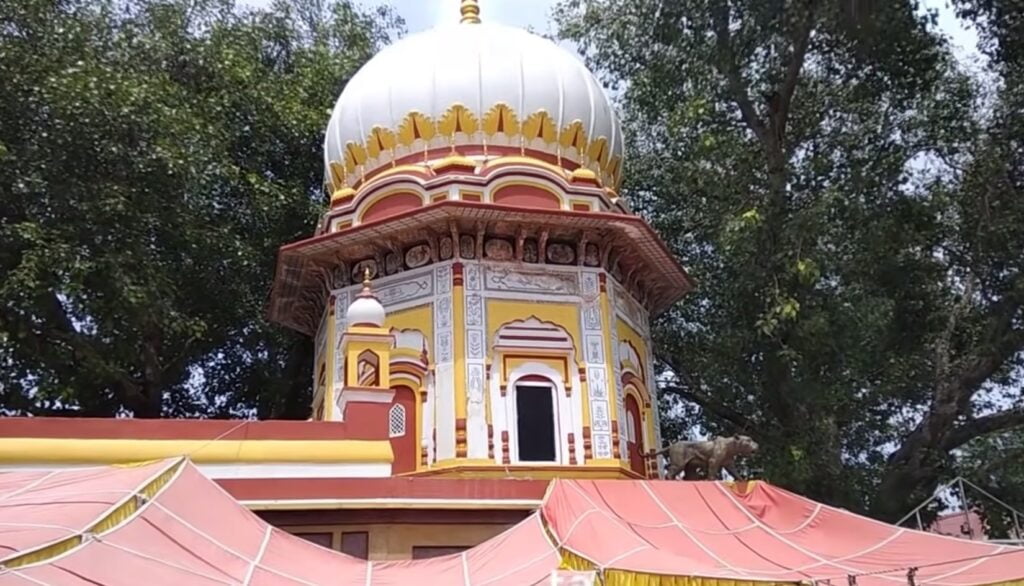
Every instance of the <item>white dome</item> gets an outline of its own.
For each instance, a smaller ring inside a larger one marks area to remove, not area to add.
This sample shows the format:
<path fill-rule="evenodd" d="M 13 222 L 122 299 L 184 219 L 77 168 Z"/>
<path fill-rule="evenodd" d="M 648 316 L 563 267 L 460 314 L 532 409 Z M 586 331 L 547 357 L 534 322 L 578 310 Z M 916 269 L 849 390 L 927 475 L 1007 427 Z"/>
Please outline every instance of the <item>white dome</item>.
<path fill-rule="evenodd" d="M 486 23 L 478 24 L 453 24 L 414 34 L 386 48 L 364 65 L 346 86 L 334 108 L 325 136 L 325 161 L 328 181 L 336 188 L 350 184 L 379 167 L 406 156 L 452 145 L 498 145 L 541 151 L 593 170 L 609 186 L 616 187 L 621 169 L 622 135 L 613 107 L 598 81 L 578 58 L 548 40 L 520 29 Z"/>
<path fill-rule="evenodd" d="M 371 294 L 365 294 L 366 290 L 364 288 L 364 294 L 360 294 L 351 304 L 347 310 L 346 317 L 346 322 L 348 326 L 366 326 L 383 327 L 386 316 L 385 310 L 381 303 Z"/>

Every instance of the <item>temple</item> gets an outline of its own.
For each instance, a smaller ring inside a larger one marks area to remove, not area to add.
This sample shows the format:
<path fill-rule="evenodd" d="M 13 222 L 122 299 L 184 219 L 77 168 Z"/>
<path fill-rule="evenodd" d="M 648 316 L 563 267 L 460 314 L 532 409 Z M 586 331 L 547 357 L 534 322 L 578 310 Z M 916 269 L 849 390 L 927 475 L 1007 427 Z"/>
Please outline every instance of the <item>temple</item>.
<path fill-rule="evenodd" d="M 653 230 L 617 195 L 622 176 L 623 139 L 616 113 L 602 87 L 578 58 L 539 36 L 485 21 L 476 3 L 465 1 L 449 25 L 412 35 L 381 51 L 348 82 L 327 122 L 324 145 L 325 184 L 331 201 L 312 236 L 280 248 L 269 304 L 269 319 L 316 340 L 311 422 L 94 419 L 6 419 L 0 427 L 0 465 L 4 468 L 118 463 L 184 455 L 243 504 L 276 525 L 324 545 L 370 559 L 404 559 L 457 551 L 496 535 L 537 508 L 551 477 L 647 479 L 656 476 L 656 461 L 642 455 L 659 444 L 656 389 L 652 380 L 649 317 L 682 298 L 692 283 Z"/>
<path fill-rule="evenodd" d="M 623 133 L 608 96 L 583 63 L 551 42 L 527 32 L 485 22 L 475 1 L 463 0 L 460 21 L 406 37 L 380 52 L 349 81 L 326 124 L 323 179 L 331 201 L 311 237 L 280 247 L 268 311 L 270 320 L 315 339 L 310 421 L 266 421 L 7 418 L 0 420 L 0 586 L 28 584 L 75 586 L 154 584 L 447 584 L 513 586 L 524 584 L 681 585 L 792 584 L 1024 585 L 1024 549 L 897 528 L 817 503 L 762 482 L 661 482 L 654 449 L 661 446 L 649 319 L 681 299 L 694 284 L 666 246 L 618 193 L 623 171 Z"/>

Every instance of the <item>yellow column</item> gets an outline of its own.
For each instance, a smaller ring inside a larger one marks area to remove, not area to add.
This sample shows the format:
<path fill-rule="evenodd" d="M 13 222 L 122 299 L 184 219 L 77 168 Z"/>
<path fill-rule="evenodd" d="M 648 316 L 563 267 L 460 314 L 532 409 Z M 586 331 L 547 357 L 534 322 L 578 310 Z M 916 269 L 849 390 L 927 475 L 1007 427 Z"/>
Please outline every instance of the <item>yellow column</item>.
<path fill-rule="evenodd" d="M 466 365 L 465 298 L 463 283 L 463 265 L 457 262 L 453 264 L 452 304 L 453 349 L 455 420 L 455 457 L 464 459 L 467 455 L 467 410 Z"/>

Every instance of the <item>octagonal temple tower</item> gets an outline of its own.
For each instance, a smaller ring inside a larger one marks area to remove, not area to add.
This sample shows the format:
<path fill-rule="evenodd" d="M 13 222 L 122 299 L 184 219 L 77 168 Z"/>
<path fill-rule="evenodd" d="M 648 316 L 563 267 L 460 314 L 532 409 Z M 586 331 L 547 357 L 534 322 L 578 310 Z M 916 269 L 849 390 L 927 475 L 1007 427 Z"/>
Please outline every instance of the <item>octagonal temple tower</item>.
<path fill-rule="evenodd" d="M 271 319 L 315 338 L 314 419 L 343 422 L 353 439 L 390 439 L 393 452 L 392 474 L 552 474 L 643 477 L 654 473 L 642 454 L 660 444 L 648 317 L 677 301 L 691 287 L 687 275 L 649 226 L 618 196 L 624 151 L 620 126 L 607 94 L 576 56 L 545 39 L 514 28 L 481 22 L 476 2 L 462 2 L 462 21 L 408 37 L 381 51 L 353 77 L 338 100 L 327 127 L 324 147 L 325 181 L 332 200 L 313 237 L 281 247 L 270 305 Z"/>

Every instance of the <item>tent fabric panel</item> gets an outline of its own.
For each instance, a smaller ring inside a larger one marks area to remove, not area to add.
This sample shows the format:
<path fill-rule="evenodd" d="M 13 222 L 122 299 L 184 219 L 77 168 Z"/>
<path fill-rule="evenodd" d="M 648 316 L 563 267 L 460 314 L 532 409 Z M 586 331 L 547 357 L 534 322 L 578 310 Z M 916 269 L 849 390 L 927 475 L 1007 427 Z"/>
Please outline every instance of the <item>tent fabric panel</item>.
<path fill-rule="evenodd" d="M 179 584 L 324 585 L 408 584 L 418 582 L 507 586 L 535 583 L 557 568 L 560 557 L 556 548 L 548 541 L 538 513 L 504 533 L 464 553 L 432 559 L 403 562 L 367 562 L 316 545 L 268 525 L 238 503 L 188 462 L 169 461 L 150 467 L 132 469 L 106 468 L 98 484 L 124 487 L 120 498 L 106 501 L 101 507 L 91 509 L 87 524 L 69 528 L 60 536 L 73 535 L 105 514 L 118 510 L 118 503 L 135 494 L 152 498 L 137 498 L 138 506 L 117 518 L 118 523 L 96 536 L 85 535 L 69 552 L 0 573 L 0 584 L 47 584 L 128 586 L 140 583 L 174 586 Z M 54 477 L 80 493 L 89 492 L 94 484 L 89 477 L 77 475 L 71 483 L 63 471 Z M 30 507 L 51 517 L 56 509 L 32 490 L 25 490 Z M 17 479 L 5 474 L 5 486 L 14 487 L 9 493 L 40 480 L 41 476 L 12 473 Z M 142 490 L 167 471 L 174 474 L 151 494 Z M 41 543 L 20 539 L 31 547 Z"/>
<path fill-rule="evenodd" d="M 1024 550 L 988 543 L 970 542 L 893 526 L 823 505 L 762 483 L 749 484 L 741 495 L 723 483 L 658 481 L 556 480 L 541 511 L 568 558 L 582 560 L 599 569 L 637 574 L 700 577 L 714 581 L 779 582 L 843 580 L 855 574 L 860 585 L 896 586 L 907 584 L 907 570 L 915 566 L 917 583 L 940 586 L 968 586 L 1024 579 Z"/>
<path fill-rule="evenodd" d="M 502 533 L 464 552 L 422 560 L 372 562 L 370 572 L 373 585 L 404 585 L 423 580 L 426 575 L 436 583 L 471 586 L 517 586 L 530 583 L 548 574 L 557 567 L 561 559 L 558 550 L 547 540 L 539 513 L 535 513 Z"/>
<path fill-rule="evenodd" d="M 49 563 L 10 570 L 11 581 L 5 581 L 8 574 L 0 574 L 0 585 L 32 583 L 56 586 L 80 586 L 145 584 L 149 586 L 178 586 L 185 584 L 200 586 L 222 586 L 228 584 L 239 584 L 220 577 L 191 572 L 178 568 L 175 560 L 156 560 L 145 558 L 99 542 L 93 542 L 65 556 L 57 558 Z"/>
<path fill-rule="evenodd" d="M 167 463 L 161 462 L 144 466 L 122 468 L 113 474 L 109 468 L 74 469 L 58 473 L 37 471 L 0 474 L 0 536 L 0 559 L 74 535 L 102 518 L 106 513 L 132 494 L 135 489 L 166 467 Z"/>
<path fill-rule="evenodd" d="M 267 579 L 273 576 L 284 577 L 307 584 L 365 584 L 366 567 L 368 562 L 345 554 L 324 548 L 283 531 L 268 526 L 269 538 L 266 545 L 258 559 L 260 575 L 267 573 Z"/>
<path fill-rule="evenodd" d="M 254 559 L 260 550 L 264 537 L 267 524 L 238 503 L 194 466 L 188 464 L 181 471 L 177 479 L 155 499 L 155 507 L 168 517 L 173 518 L 176 524 L 187 527 L 192 532 L 203 538 L 247 559 Z M 158 526 L 165 521 L 159 521 Z"/>
<path fill-rule="evenodd" d="M 248 569 L 250 560 L 228 550 L 219 544 L 212 542 L 183 525 L 156 508 L 152 506 L 139 518 L 102 537 L 100 543 L 127 553 L 132 552 L 137 556 L 161 560 L 172 560 L 177 567 L 199 574 L 215 576 L 228 580 L 241 580 Z"/>
<path fill-rule="evenodd" d="M 468 567 L 466 575 L 469 584 L 476 586 L 485 586 L 516 585 L 528 583 L 537 576 L 546 574 L 558 566 L 561 558 L 559 551 L 548 539 L 539 513 L 533 513 L 528 518 L 501 534 L 463 553 Z"/>

